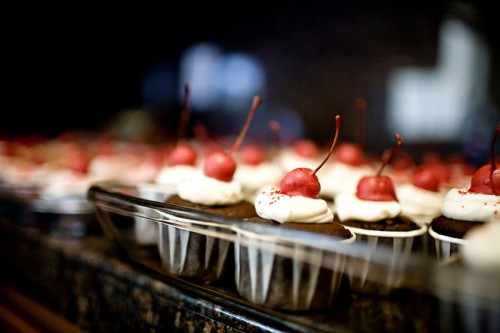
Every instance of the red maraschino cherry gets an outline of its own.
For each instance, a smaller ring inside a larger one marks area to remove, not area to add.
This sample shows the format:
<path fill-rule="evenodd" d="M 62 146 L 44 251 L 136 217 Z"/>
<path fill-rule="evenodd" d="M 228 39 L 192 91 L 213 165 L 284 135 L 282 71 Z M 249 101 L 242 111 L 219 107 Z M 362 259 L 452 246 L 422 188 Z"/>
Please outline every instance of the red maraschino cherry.
<path fill-rule="evenodd" d="M 382 171 L 396 151 L 398 150 L 402 143 L 402 138 L 397 132 L 396 134 L 397 144 L 393 148 L 389 154 L 385 154 L 383 163 L 375 176 L 365 176 L 360 179 L 357 186 L 356 196 L 361 200 L 376 201 L 398 201 L 395 192 L 392 180 L 390 177 L 381 175 Z"/>
<path fill-rule="evenodd" d="M 254 114 L 257 108 L 261 103 L 261 98 L 255 95 L 251 109 L 247 117 L 245 124 L 233 146 L 229 152 L 217 151 L 208 155 L 205 161 L 203 170 L 205 175 L 208 177 L 214 178 L 218 180 L 227 182 L 231 181 L 236 170 L 237 164 L 233 157 L 233 155 L 239 147 L 245 136 Z"/>
<path fill-rule="evenodd" d="M 363 161 L 363 152 L 360 146 L 354 143 L 348 142 L 344 142 L 339 145 L 336 152 L 336 156 L 338 161 L 348 165 L 355 166 L 360 166 Z"/>
<path fill-rule="evenodd" d="M 318 178 L 316 174 L 319 170 L 327 161 L 331 155 L 336 144 L 339 132 L 340 122 L 340 116 L 336 115 L 336 130 L 333 142 L 327 155 L 320 165 L 314 170 L 307 168 L 297 168 L 289 172 L 282 180 L 280 186 L 280 193 L 291 196 L 302 196 L 312 198 L 318 198 L 321 188 Z"/>
<path fill-rule="evenodd" d="M 188 85 L 185 85 L 184 94 L 183 106 L 181 112 L 178 130 L 178 141 L 174 149 L 169 152 L 166 159 L 166 163 L 168 166 L 183 165 L 195 165 L 198 155 L 195 149 L 183 141 L 185 134 L 186 128 L 189 118 L 189 96 L 190 90 Z"/>
<path fill-rule="evenodd" d="M 301 139 L 294 143 L 293 146 L 294 151 L 299 155 L 308 158 L 313 158 L 317 157 L 319 153 L 319 149 L 317 145 L 313 140 L 309 139 Z"/>
<path fill-rule="evenodd" d="M 423 189 L 429 191 L 438 192 L 440 188 L 440 180 L 434 171 L 430 168 L 419 168 L 413 173 L 412 178 L 412 183 L 415 187 Z"/>
<path fill-rule="evenodd" d="M 240 158 L 242 163 L 247 165 L 251 165 L 255 166 L 260 164 L 266 159 L 266 155 L 264 151 L 259 145 L 255 144 L 251 144 L 244 147 L 242 150 Z"/>
<path fill-rule="evenodd" d="M 500 195 L 500 169 L 497 168 L 495 161 L 495 156 L 494 149 L 498 136 L 500 132 L 500 125 L 497 125 L 496 129 L 491 145 L 491 162 L 488 164 L 483 166 L 476 171 L 473 176 L 471 180 L 471 184 L 469 192 L 473 193 L 493 195 Z"/>

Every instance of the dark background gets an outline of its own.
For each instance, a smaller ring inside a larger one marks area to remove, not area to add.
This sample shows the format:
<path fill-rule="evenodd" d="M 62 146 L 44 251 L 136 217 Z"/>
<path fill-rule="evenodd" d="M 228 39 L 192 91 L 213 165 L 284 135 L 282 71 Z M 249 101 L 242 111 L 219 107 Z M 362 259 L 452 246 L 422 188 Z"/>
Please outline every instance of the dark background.
<path fill-rule="evenodd" d="M 110 8 L 77 6 L 48 8 L 19 8 L 6 12 L 13 20 L 3 32 L 4 74 L 5 97 L 3 107 L 4 120 L 0 124 L 0 133 L 4 135 L 35 133 L 52 136 L 70 129 L 99 129 L 122 110 L 145 107 L 141 86 L 144 71 L 152 64 L 159 62 L 171 65 L 175 77 L 180 55 L 189 46 L 198 41 L 212 41 L 228 52 L 249 52 L 260 58 L 268 71 L 268 98 L 285 103 L 300 111 L 306 125 L 306 135 L 321 141 L 329 141 L 332 135 L 332 125 L 325 126 L 325 116 L 339 114 L 343 117 L 343 135 L 347 140 L 355 137 L 354 98 L 361 96 L 366 98 L 369 106 L 367 136 L 374 148 L 380 147 L 393 138 L 393 133 L 385 133 L 383 127 L 376 125 L 384 118 L 386 73 L 394 67 L 412 65 L 432 68 L 435 64 L 439 25 L 445 17 L 456 16 L 467 22 L 486 39 L 492 51 L 490 94 L 497 109 L 500 101 L 499 45 L 496 33 L 496 14 L 489 3 L 466 1 L 405 2 L 398 3 L 379 1 L 371 2 L 356 1 L 321 4 L 314 2 L 297 2 L 293 4 L 265 4 L 241 2 L 225 6 L 164 3 L 157 7 L 132 5 Z M 175 126 L 176 122 L 167 120 L 168 110 L 178 109 L 179 100 L 168 105 L 154 106 L 155 117 L 168 129 Z"/>

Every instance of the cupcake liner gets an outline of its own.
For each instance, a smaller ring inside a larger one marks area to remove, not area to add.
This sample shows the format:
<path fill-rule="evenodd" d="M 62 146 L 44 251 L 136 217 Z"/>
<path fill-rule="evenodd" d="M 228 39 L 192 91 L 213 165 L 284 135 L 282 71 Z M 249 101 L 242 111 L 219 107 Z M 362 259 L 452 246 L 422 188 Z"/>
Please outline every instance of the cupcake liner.
<path fill-rule="evenodd" d="M 237 290 L 240 296 L 255 304 L 277 309 L 296 311 L 319 309 L 331 306 L 339 294 L 341 288 L 346 259 L 346 255 L 342 253 L 333 253 L 297 243 L 291 243 L 286 246 L 280 245 L 275 237 L 266 237 L 242 230 L 238 230 L 236 234 L 235 247 L 235 278 Z M 328 255 L 331 260 L 331 266 L 326 265 L 325 260 Z M 339 241 L 347 244 L 355 239 L 355 234 L 352 239 Z"/>
<path fill-rule="evenodd" d="M 463 239 L 448 236 L 440 234 L 434 231 L 432 227 L 429 227 L 428 232 L 430 236 L 434 241 L 434 249 L 435 257 L 438 262 L 443 262 L 450 259 L 450 257 L 456 253 L 458 253 L 465 242 Z"/>
<path fill-rule="evenodd" d="M 190 223 L 185 220 L 181 226 L 174 226 L 163 223 L 159 223 L 159 237 L 158 248 L 161 260 L 161 265 L 164 270 L 169 273 L 176 276 L 196 279 L 208 283 L 221 279 L 229 274 L 229 272 L 234 272 L 233 245 L 231 241 L 217 237 L 207 236 L 206 234 L 214 234 L 227 233 L 227 230 L 221 230 L 221 228 L 208 222 L 202 222 Z M 189 230 L 190 227 L 195 227 L 197 232 Z"/>
<path fill-rule="evenodd" d="M 346 228 L 356 234 L 357 242 L 363 242 L 367 246 L 361 247 L 361 253 L 355 257 L 349 257 L 346 271 L 349 278 L 350 286 L 353 291 L 364 293 L 371 293 L 383 295 L 387 295 L 395 289 L 401 287 L 405 274 L 407 262 L 418 246 L 417 241 L 427 232 L 427 226 L 423 225 L 419 225 L 419 229 L 404 232 L 394 231 L 389 231 L 369 230 L 346 226 Z"/>
<path fill-rule="evenodd" d="M 159 236 L 158 223 L 150 220 L 146 217 L 134 216 L 134 236 L 137 243 L 141 245 L 157 245 Z M 145 183 L 138 186 L 139 197 L 144 199 L 163 202 L 166 198 L 172 194 L 169 189 L 153 183 L 151 184 Z M 146 207 L 137 206 L 137 212 L 143 215 L 151 217 L 151 210 Z"/>
<path fill-rule="evenodd" d="M 434 280 L 436 293 L 439 299 L 439 304 L 440 318 L 443 318 L 442 327 L 443 331 L 464 332 L 500 332 L 500 285 L 498 272 L 488 275 L 465 266 L 459 255 L 459 253 L 451 256 L 449 260 L 442 263 L 437 271 Z M 459 275 L 459 279 L 455 278 Z"/>

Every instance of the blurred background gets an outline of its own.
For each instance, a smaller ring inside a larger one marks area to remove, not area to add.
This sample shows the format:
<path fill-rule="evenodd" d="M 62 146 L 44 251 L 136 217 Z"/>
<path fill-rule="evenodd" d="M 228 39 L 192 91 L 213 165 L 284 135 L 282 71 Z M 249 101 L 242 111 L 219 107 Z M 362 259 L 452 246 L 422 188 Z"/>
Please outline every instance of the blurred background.
<path fill-rule="evenodd" d="M 176 136 L 184 84 L 191 85 L 191 125 L 202 124 L 212 136 L 232 134 L 239 131 L 251 105 L 253 96 L 260 95 L 263 100 L 248 134 L 263 140 L 271 135 L 266 122 L 271 119 L 280 121 L 283 141 L 290 142 L 302 137 L 312 138 L 321 144 L 330 144 L 334 133 L 336 114 L 342 117 L 340 140 L 358 142 L 370 151 L 381 151 L 393 145 L 395 131 L 401 134 L 407 147 L 420 151 L 430 149 L 464 152 L 470 159 L 482 161 L 489 152 L 492 134 L 499 121 L 500 98 L 499 47 L 494 11 L 490 2 L 442 0 L 431 2 L 413 1 L 401 3 L 357 1 L 320 4 L 313 1 L 284 4 L 239 2 L 232 5 L 164 3 L 155 8 L 135 4 L 110 8 L 88 6 L 21 8 L 6 12 L 13 21 L 3 31 L 4 76 L 5 98 L 0 134 L 6 137 L 35 134 L 52 137 L 68 131 L 111 131 L 125 138 L 140 137 L 157 141 Z"/>

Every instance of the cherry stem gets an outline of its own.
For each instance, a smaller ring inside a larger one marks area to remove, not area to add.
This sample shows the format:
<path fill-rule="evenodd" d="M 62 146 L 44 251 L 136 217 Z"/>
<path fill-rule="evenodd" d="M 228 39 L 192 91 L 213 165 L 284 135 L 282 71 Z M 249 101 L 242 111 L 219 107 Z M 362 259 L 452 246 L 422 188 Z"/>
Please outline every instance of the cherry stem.
<path fill-rule="evenodd" d="M 491 168 L 492 172 L 495 168 L 496 170 L 495 155 L 495 145 L 498 137 L 500 133 L 500 125 L 497 125 L 496 129 L 491 145 L 491 164 L 492 166 Z"/>
<path fill-rule="evenodd" d="M 357 142 L 360 147 L 363 148 L 364 144 L 364 135 L 365 129 L 364 131 L 365 123 L 365 113 L 367 104 L 365 99 L 361 97 L 360 97 L 355 100 L 355 104 L 357 119 L 358 128 L 357 129 Z"/>
<path fill-rule="evenodd" d="M 500 133 L 500 125 L 497 125 L 493 139 L 491 145 L 491 163 L 490 178 L 490 182 L 492 185 L 493 192 L 496 196 L 497 195 L 495 186 L 493 180 L 493 173 L 496 168 L 495 157 L 495 147 L 497 139 Z"/>
<path fill-rule="evenodd" d="M 189 99 L 190 89 L 188 84 L 186 84 L 184 88 L 184 97 L 181 111 L 178 129 L 178 134 L 177 141 L 180 142 L 184 140 L 185 138 L 186 133 L 186 129 L 190 114 L 189 105 Z"/>
<path fill-rule="evenodd" d="M 335 117 L 336 123 L 336 127 L 335 136 L 333 142 L 327 155 L 320 165 L 314 170 L 312 174 L 316 174 L 319 169 L 325 164 L 333 152 L 333 150 L 336 144 L 338 138 L 340 125 L 340 115 L 338 115 Z"/>
<path fill-rule="evenodd" d="M 276 150 L 279 152 L 281 149 L 281 144 L 280 129 L 280 125 L 278 121 L 274 120 L 270 120 L 268 123 L 268 127 L 269 127 L 273 135 L 276 147 Z"/>
<path fill-rule="evenodd" d="M 376 176 L 380 176 L 383 170 L 388 163 L 392 157 L 397 151 L 402 144 L 403 143 L 402 136 L 401 138 L 400 134 L 396 133 L 395 135 L 397 142 L 395 146 L 392 149 L 389 154 L 384 154 L 383 161 L 383 163 L 380 168 L 376 175 Z"/>
<path fill-rule="evenodd" d="M 245 136 L 257 107 L 261 104 L 261 99 L 259 96 L 255 96 L 253 100 L 252 106 L 250 112 L 247 117 L 245 124 L 233 146 L 228 154 L 231 155 L 238 149 L 242 142 Z"/>

